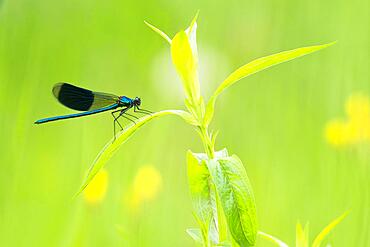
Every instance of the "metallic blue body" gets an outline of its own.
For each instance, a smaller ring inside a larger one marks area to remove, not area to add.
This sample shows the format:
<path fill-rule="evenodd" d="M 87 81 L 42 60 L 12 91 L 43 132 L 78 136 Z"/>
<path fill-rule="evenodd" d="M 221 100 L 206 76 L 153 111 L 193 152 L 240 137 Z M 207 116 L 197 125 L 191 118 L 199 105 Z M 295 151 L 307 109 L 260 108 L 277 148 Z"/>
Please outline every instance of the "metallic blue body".
<path fill-rule="evenodd" d="M 73 118 L 90 115 L 95 114 L 106 111 L 115 109 L 118 107 L 122 106 L 121 104 L 125 104 L 123 106 L 126 106 L 127 104 L 131 104 L 132 100 L 130 98 L 124 97 L 126 99 L 122 100 L 123 98 L 123 96 L 120 100 L 120 102 L 106 107 L 89 111 L 78 113 L 66 115 L 52 117 L 41 119 L 36 121 L 35 124 L 39 124 L 48 122 L 53 121 L 66 119 Z"/>
<path fill-rule="evenodd" d="M 133 101 L 132 99 L 125 96 L 121 96 L 119 99 L 119 103 L 121 107 L 122 106 L 132 107 L 134 102 Z"/>

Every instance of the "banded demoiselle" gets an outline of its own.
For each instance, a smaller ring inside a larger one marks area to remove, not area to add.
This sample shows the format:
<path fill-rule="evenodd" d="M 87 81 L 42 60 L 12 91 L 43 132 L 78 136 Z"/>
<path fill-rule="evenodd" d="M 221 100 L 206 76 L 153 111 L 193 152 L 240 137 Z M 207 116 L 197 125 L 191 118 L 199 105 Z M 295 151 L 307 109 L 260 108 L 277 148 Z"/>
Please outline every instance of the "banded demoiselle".
<path fill-rule="evenodd" d="M 35 124 L 40 124 L 60 120 L 74 118 L 91 115 L 107 111 L 114 110 L 111 113 L 114 119 L 113 126 L 114 124 L 114 137 L 115 139 L 116 127 L 117 122 L 122 131 L 123 128 L 118 120 L 121 116 L 131 121 L 135 124 L 135 121 L 129 117 L 139 118 L 126 112 L 130 109 L 134 107 L 134 112 L 146 114 L 152 113 L 152 112 L 144 109 L 140 109 L 141 101 L 140 97 L 131 98 L 124 96 L 117 96 L 113 94 L 100 92 L 96 92 L 66 83 L 56 83 L 53 88 L 52 91 L 55 97 L 60 103 L 69 108 L 83 112 L 78 113 L 58 116 L 41 119 L 36 121 Z M 117 116 L 114 114 L 120 112 Z"/>

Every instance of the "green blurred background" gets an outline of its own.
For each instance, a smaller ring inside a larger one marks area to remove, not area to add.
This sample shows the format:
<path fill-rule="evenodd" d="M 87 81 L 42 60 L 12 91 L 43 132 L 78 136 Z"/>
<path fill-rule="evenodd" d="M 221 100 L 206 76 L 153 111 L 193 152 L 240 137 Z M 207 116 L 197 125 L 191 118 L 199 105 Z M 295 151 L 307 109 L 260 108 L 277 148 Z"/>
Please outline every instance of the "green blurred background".
<path fill-rule="evenodd" d="M 126 143 L 108 163 L 109 183 L 104 200 L 93 205 L 86 202 L 83 197 L 73 198 L 88 168 L 100 150 L 112 138 L 112 121 L 110 113 L 38 126 L 32 124 L 36 119 L 72 112 L 56 102 L 51 93 L 54 82 L 66 81 L 98 91 L 141 97 L 145 108 L 153 110 L 183 109 L 181 86 L 172 66 L 168 44 L 144 25 L 143 19 L 161 28 L 172 37 L 177 31 L 186 27 L 199 8 L 198 43 L 202 89 L 206 98 L 228 74 L 241 65 L 255 58 L 284 50 L 339 40 L 337 44 L 325 50 L 273 68 L 243 80 L 225 93 L 218 102 L 213 127 L 220 130 L 216 146 L 237 154 L 244 162 L 255 192 L 260 229 L 278 237 L 293 246 L 296 223 L 309 221 L 311 236 L 315 235 L 330 221 L 347 210 L 351 210 L 349 215 L 328 238 L 333 246 L 370 246 L 370 150 L 368 144 L 337 148 L 327 143 L 324 133 L 327 122 L 336 118 L 346 118 L 344 105 L 348 97 L 355 92 L 370 93 L 369 67 L 369 2 L 360 0 L 346 1 L 215 1 L 148 1 L 139 3 L 135 1 L 57 1 L 36 0 L 4 1 L 0 2 L 0 139 L 0 246 L 196 246 L 184 230 L 195 225 L 187 186 L 185 152 L 189 149 L 201 153 L 202 146 L 196 133 L 176 117 L 167 117 L 151 122 Z M 139 168 L 150 163 L 161 173 L 162 187 L 155 199 L 145 203 L 134 213 L 127 209 L 124 199 Z M 256 246 L 273 246 L 260 238 Z"/>

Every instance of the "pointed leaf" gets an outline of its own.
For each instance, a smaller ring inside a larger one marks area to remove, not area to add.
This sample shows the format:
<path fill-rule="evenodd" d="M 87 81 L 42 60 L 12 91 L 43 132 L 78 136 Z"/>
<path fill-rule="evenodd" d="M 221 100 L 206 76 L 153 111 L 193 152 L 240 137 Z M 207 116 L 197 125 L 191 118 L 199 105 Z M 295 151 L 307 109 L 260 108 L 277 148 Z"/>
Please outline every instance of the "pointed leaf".
<path fill-rule="evenodd" d="M 135 132 L 145 124 L 151 120 L 158 117 L 172 114 L 177 115 L 181 117 L 187 121 L 193 117 L 190 114 L 184 111 L 178 110 L 166 110 L 158 112 L 145 116 L 137 120 L 136 124 L 128 127 L 119 133 L 118 133 L 114 142 L 112 141 L 108 142 L 99 154 L 91 166 L 83 183 L 77 195 L 81 193 L 95 176 L 99 171 L 109 160 L 122 144 L 126 142 Z"/>
<path fill-rule="evenodd" d="M 235 155 L 230 157 L 210 160 L 208 164 L 208 168 L 210 172 L 213 183 L 215 184 L 216 190 L 221 200 L 221 202 L 228 225 L 231 233 L 235 241 L 241 246 L 253 246 L 255 243 L 257 231 L 255 201 L 250 183 L 243 165 L 239 158 Z"/>
<path fill-rule="evenodd" d="M 153 25 L 145 21 L 143 22 L 155 32 L 161 36 L 163 38 L 164 38 L 170 45 L 172 41 L 171 40 L 168 35 Z"/>
<path fill-rule="evenodd" d="M 294 59 L 325 48 L 334 44 L 335 42 L 327 44 L 305 47 L 287 51 L 282 52 L 268 56 L 257 59 L 241 67 L 229 75 L 221 84 L 217 89 L 210 99 L 207 105 L 206 109 L 205 120 L 204 120 L 206 127 L 210 122 L 214 113 L 214 108 L 217 97 L 227 88 L 232 85 L 236 82 L 243 78 L 275 65 Z"/>
<path fill-rule="evenodd" d="M 195 58 L 187 35 L 184 30 L 176 34 L 172 41 L 171 48 L 172 59 L 177 71 L 181 78 L 186 95 L 186 97 L 190 99 L 191 102 L 198 102 L 200 97 L 200 89 L 198 76 L 197 71 L 197 62 Z"/>
<path fill-rule="evenodd" d="M 185 31 L 186 35 L 187 34 L 189 42 L 193 55 L 195 62 L 196 65 L 198 65 L 198 61 L 199 61 L 198 57 L 197 44 L 196 39 L 197 23 L 196 23 L 199 13 L 199 11 L 198 11 L 192 21 L 190 25 Z"/>
<path fill-rule="evenodd" d="M 200 159 L 195 156 L 198 154 L 194 154 L 189 150 L 187 154 L 187 164 L 188 180 L 193 206 L 198 217 L 202 222 L 207 222 L 212 216 L 212 210 L 210 190 L 211 190 L 209 182 L 209 177 L 210 177 L 208 169 L 206 165 L 206 159 Z"/>
<path fill-rule="evenodd" d="M 300 223 L 297 223 L 296 228 L 296 247 L 308 247 L 309 243 L 309 227 L 308 222 L 304 228 L 302 226 Z"/>
<path fill-rule="evenodd" d="M 320 247 L 322 241 L 331 231 L 334 227 L 338 224 L 347 216 L 349 212 L 348 211 L 346 212 L 334 220 L 322 230 L 319 234 L 315 239 L 313 243 L 312 247 Z"/>
<path fill-rule="evenodd" d="M 187 154 L 187 164 L 188 180 L 193 207 L 195 212 L 197 221 L 201 227 L 201 232 L 204 237 L 203 242 L 208 242 L 208 238 L 214 243 L 219 243 L 219 238 L 217 229 L 224 228 L 222 225 L 215 226 L 218 222 L 218 212 L 216 209 L 216 198 L 214 186 L 210 181 L 210 175 L 206 164 L 209 160 L 207 155 L 204 153 L 193 153 L 189 150 Z M 227 150 L 223 148 L 223 150 L 215 152 L 215 157 L 227 157 Z"/>

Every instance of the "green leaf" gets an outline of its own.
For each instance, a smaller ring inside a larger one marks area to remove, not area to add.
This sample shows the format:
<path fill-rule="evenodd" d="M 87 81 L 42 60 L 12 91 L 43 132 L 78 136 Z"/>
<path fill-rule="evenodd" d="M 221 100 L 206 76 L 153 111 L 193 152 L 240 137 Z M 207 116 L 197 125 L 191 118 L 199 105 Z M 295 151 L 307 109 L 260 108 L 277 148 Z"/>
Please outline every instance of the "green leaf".
<path fill-rule="evenodd" d="M 187 34 L 189 42 L 193 55 L 194 61 L 195 59 L 195 64 L 198 65 L 198 60 L 199 62 L 198 55 L 196 39 L 197 23 L 196 23 L 199 13 L 199 9 L 196 14 L 188 28 L 185 31 L 186 35 Z"/>
<path fill-rule="evenodd" d="M 197 71 L 197 62 L 195 57 L 194 57 L 192 49 L 187 35 L 184 31 L 179 31 L 175 36 L 172 41 L 171 48 L 172 60 L 179 75 L 182 80 L 183 85 L 186 96 L 192 102 L 197 102 L 200 97 L 200 89 L 198 76 Z"/>
<path fill-rule="evenodd" d="M 206 164 L 209 160 L 207 155 L 204 153 L 194 153 L 189 150 L 187 154 L 187 167 L 189 187 L 193 206 L 196 216 L 197 221 L 201 227 L 201 233 L 203 237 L 203 242 L 208 242 L 209 238 L 214 243 L 219 243 L 219 238 L 217 229 L 224 228 L 222 225 L 214 226 L 214 223 L 218 222 L 218 212 L 216 208 L 216 201 L 214 187 L 210 180 L 210 175 Z M 227 157 L 227 150 L 224 149 L 215 153 L 215 157 Z"/>
<path fill-rule="evenodd" d="M 210 172 L 213 183 L 215 184 L 216 190 L 221 200 L 221 202 L 225 215 L 230 231 L 235 241 L 241 246 L 254 246 L 256 239 L 257 230 L 255 202 L 251 186 L 243 165 L 239 158 L 235 154 L 234 156 L 223 158 L 210 160 L 208 164 L 208 168 Z"/>
<path fill-rule="evenodd" d="M 296 247 L 308 247 L 309 243 L 309 227 L 308 222 L 304 228 L 302 226 L 300 223 L 297 223 L 296 228 Z"/>
<path fill-rule="evenodd" d="M 331 231 L 334 227 L 338 224 L 347 216 L 349 212 L 348 211 L 346 212 L 337 218 L 335 219 L 328 225 L 323 229 L 315 239 L 313 243 L 312 247 L 320 247 L 321 244 L 323 240 Z"/>
<path fill-rule="evenodd" d="M 164 38 L 170 45 L 172 41 L 171 40 L 168 35 L 156 27 L 149 23 L 145 21 L 143 22 L 155 32 L 161 36 L 163 38 Z"/>
<path fill-rule="evenodd" d="M 272 241 L 270 242 L 274 243 L 280 247 L 288 247 L 288 245 L 279 239 L 273 236 L 268 234 L 261 231 L 259 231 L 258 234 L 259 235 L 267 240 Z"/>
<path fill-rule="evenodd" d="M 217 223 L 218 237 L 219 241 L 222 242 L 227 241 L 228 238 L 227 233 L 228 235 L 227 223 L 224 211 L 222 205 L 221 200 L 218 194 L 217 193 L 213 193 L 215 194 L 214 197 L 215 201 L 214 206 L 215 206 L 214 213 L 216 219 L 215 219 Z"/>
<path fill-rule="evenodd" d="M 201 230 L 198 228 L 190 228 L 185 231 L 190 235 L 190 237 L 194 240 L 195 240 L 196 243 L 203 245 L 203 242 Z"/>
<path fill-rule="evenodd" d="M 76 195 L 80 194 L 86 187 L 99 171 L 109 160 L 122 144 L 126 142 L 135 132 L 145 124 L 151 120 L 158 117 L 171 114 L 180 116 L 181 117 L 188 122 L 193 117 L 189 113 L 179 110 L 166 110 L 158 112 L 145 116 L 137 120 L 136 124 L 128 127 L 119 133 L 118 133 L 114 142 L 112 141 L 108 142 L 99 154 L 91 166 L 83 183 L 80 189 Z"/>
<path fill-rule="evenodd" d="M 213 149 L 214 149 L 217 136 L 218 136 L 219 131 L 217 129 L 216 131 L 211 133 L 211 144 Z"/>
<path fill-rule="evenodd" d="M 189 150 L 187 154 L 187 171 L 189 187 L 192 200 L 193 206 L 198 218 L 204 223 L 209 221 L 212 216 L 212 210 L 210 189 L 209 179 L 210 177 L 208 169 L 206 165 L 206 156 L 203 160 L 203 154 L 194 154 Z M 208 227 L 206 231 L 208 235 Z"/>
<path fill-rule="evenodd" d="M 215 102 L 218 97 L 224 90 L 232 85 L 236 82 L 243 78 L 265 69 L 278 64 L 294 59 L 325 48 L 334 44 L 335 42 L 330 43 L 322 45 L 310 46 L 282 52 L 268 56 L 257 59 L 239 68 L 228 76 L 221 84 L 217 89 L 210 99 L 206 107 L 206 112 L 204 120 L 205 127 L 209 124 L 212 119 L 214 112 Z"/>
<path fill-rule="evenodd" d="M 151 24 L 145 21 L 145 24 L 162 37 L 171 45 L 171 54 L 173 63 L 181 79 L 186 96 L 185 101 L 186 106 L 196 119 L 191 125 L 200 126 L 205 112 L 205 105 L 200 93 L 199 79 L 198 74 L 198 55 L 196 39 L 197 22 L 196 22 L 199 12 L 198 10 L 195 16 L 189 26 L 186 30 L 178 32 L 172 40 L 169 37 L 169 36 L 159 29 Z"/>
<path fill-rule="evenodd" d="M 187 107 L 192 111 L 196 111 L 192 113 L 199 118 L 203 115 L 202 110 L 204 113 L 204 105 L 201 105 L 202 101 L 200 93 L 200 89 L 198 73 L 198 56 L 196 38 L 196 34 L 197 26 L 196 21 L 198 16 L 199 10 L 196 15 L 193 19 L 189 27 L 185 31 L 181 31 L 176 34 L 172 41 L 171 46 L 171 50 L 172 60 L 179 75 L 182 80 L 183 86 L 186 96 Z"/>
<path fill-rule="evenodd" d="M 217 224 L 217 228 L 218 238 L 220 242 L 221 242 L 219 246 L 228 246 L 227 241 L 227 235 L 228 231 L 227 228 L 227 224 L 219 195 L 215 192 L 213 196 L 214 204 L 213 202 L 214 209 L 215 221 Z M 223 149 L 214 153 L 216 159 L 219 159 L 228 157 L 228 152 L 226 148 Z M 221 243 L 225 243 L 223 244 L 221 244 Z"/>

